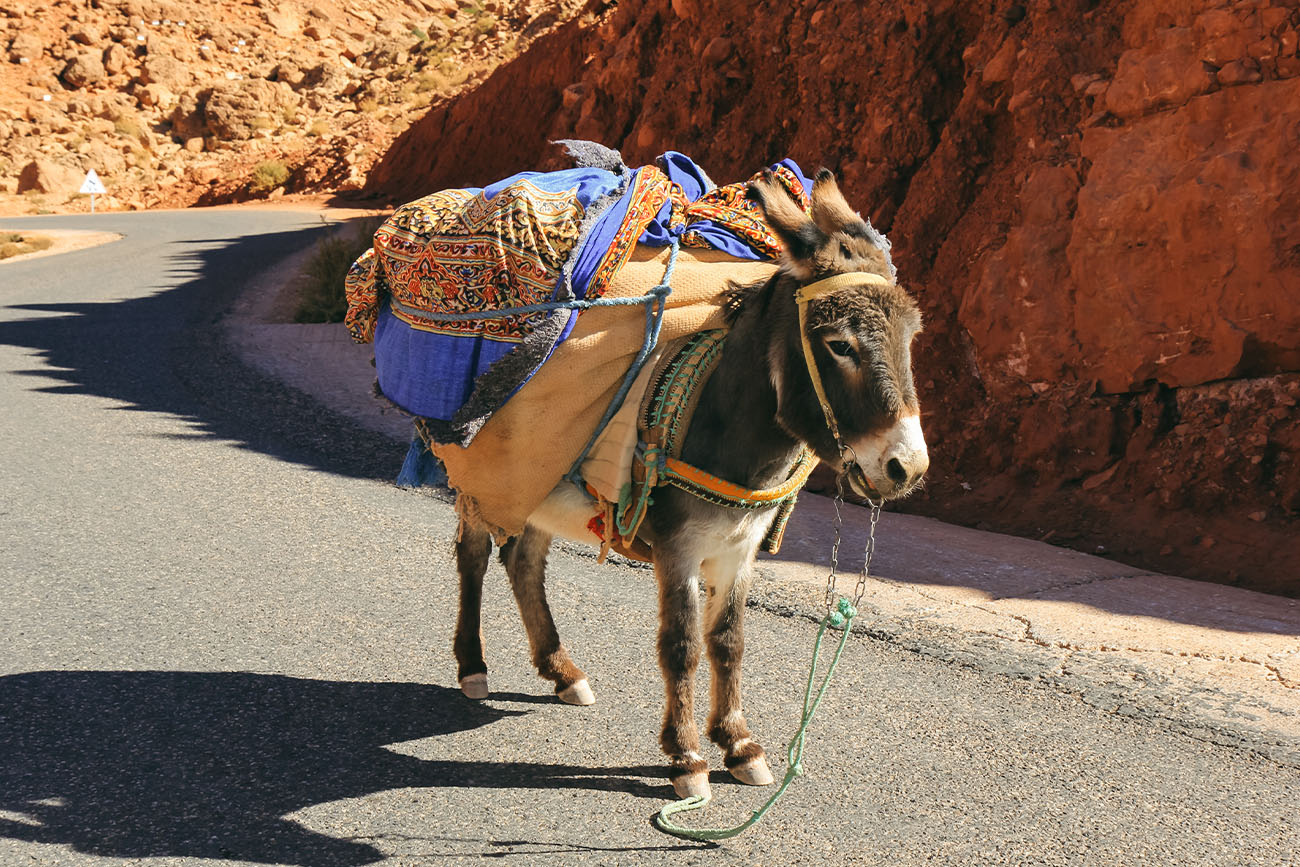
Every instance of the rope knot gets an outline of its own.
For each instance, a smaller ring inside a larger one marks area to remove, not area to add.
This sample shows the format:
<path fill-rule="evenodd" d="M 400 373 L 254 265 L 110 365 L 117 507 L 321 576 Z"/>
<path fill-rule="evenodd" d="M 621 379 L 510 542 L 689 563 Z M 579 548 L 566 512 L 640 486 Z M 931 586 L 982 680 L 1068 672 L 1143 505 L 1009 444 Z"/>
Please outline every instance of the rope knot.
<path fill-rule="evenodd" d="M 844 626 L 846 622 L 856 616 L 858 612 L 856 608 L 845 598 L 839 598 L 835 609 L 828 611 L 826 622 L 831 628 L 838 629 Z"/>
<path fill-rule="evenodd" d="M 804 775 L 804 770 L 803 766 L 801 762 L 797 762 L 789 768 L 796 777 Z"/>

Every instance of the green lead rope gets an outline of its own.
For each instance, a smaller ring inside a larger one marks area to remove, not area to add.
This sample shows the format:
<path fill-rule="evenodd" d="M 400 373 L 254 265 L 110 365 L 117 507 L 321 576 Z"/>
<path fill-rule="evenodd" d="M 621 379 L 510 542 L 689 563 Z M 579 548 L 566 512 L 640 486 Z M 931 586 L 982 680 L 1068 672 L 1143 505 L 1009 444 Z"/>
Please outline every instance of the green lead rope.
<path fill-rule="evenodd" d="M 829 611 L 821 623 L 814 645 L 812 659 L 806 688 L 801 722 L 787 749 L 787 770 L 779 787 L 771 797 L 745 821 L 733 828 L 693 828 L 677 825 L 671 820 L 676 814 L 704 808 L 711 801 L 711 796 L 693 796 L 665 805 L 656 816 L 655 823 L 660 830 L 678 837 L 703 841 L 725 840 L 736 836 L 758 822 L 781 797 L 791 782 L 803 774 L 802 757 L 807 730 L 832 678 L 850 633 L 852 621 L 858 612 L 847 599 L 840 598 L 836 610 Z M 814 698 L 814 686 L 819 655 L 824 634 L 828 628 L 842 628 L 842 633 L 830 664 Z"/>

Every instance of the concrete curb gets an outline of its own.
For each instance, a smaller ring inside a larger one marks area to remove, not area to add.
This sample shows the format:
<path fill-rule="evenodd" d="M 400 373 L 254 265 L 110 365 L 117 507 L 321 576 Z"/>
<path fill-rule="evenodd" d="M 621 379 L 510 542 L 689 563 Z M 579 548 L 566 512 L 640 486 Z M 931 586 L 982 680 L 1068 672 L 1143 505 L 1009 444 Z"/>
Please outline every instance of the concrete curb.
<path fill-rule="evenodd" d="M 916 516 L 885 513 L 877 530 L 878 551 L 863 599 L 862 630 L 908 649 L 1066 690 L 1100 709 L 1172 726 L 1207 740 L 1244 746 L 1281 763 L 1300 767 L 1300 601 L 1158 574 L 1030 540 L 967 529 Z M 286 294 L 310 251 L 286 261 L 245 289 L 224 323 L 229 342 L 245 362 L 380 435 L 405 443 L 410 435 L 409 419 L 372 395 L 374 375 L 370 347 L 354 345 L 340 325 L 298 325 L 284 320 Z M 816 617 L 826 588 L 834 511 L 828 498 L 805 494 L 791 521 L 780 556 L 761 558 L 754 603 L 771 610 Z M 868 522 L 865 509 L 846 504 L 839 591 L 851 595 L 861 566 Z"/>

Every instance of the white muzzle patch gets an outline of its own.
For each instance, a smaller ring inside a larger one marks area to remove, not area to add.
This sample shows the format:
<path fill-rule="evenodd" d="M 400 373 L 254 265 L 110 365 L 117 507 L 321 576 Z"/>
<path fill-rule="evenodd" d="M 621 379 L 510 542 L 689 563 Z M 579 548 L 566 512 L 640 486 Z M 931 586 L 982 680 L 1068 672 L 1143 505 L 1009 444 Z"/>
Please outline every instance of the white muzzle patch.
<path fill-rule="evenodd" d="M 885 431 L 850 442 L 858 467 L 875 491 L 859 491 L 860 494 L 890 498 L 904 496 L 912 490 L 924 475 L 929 465 L 928 452 L 918 415 L 913 414 L 901 417 Z M 852 473 L 849 477 L 855 488 L 860 487 Z"/>

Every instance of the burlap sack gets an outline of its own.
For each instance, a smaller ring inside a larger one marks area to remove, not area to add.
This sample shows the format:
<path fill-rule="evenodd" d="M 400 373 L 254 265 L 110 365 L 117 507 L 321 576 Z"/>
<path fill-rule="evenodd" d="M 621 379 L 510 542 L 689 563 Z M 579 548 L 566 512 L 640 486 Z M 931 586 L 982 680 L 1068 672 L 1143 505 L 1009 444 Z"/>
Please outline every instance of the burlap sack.
<path fill-rule="evenodd" d="M 452 488 L 457 489 L 461 514 L 500 535 L 520 534 L 528 517 L 560 481 L 586 445 L 642 345 L 645 318 L 642 306 L 594 308 L 583 313 L 569 336 L 527 384 L 494 414 L 468 447 L 436 445 L 433 452 L 444 462 Z M 725 327 L 722 309 L 723 293 L 733 283 L 747 284 L 766 279 L 776 270 L 773 261 L 743 261 L 713 250 L 682 248 L 678 256 L 659 340 L 660 345 L 700 330 Z M 662 280 L 670 249 L 638 246 L 606 292 L 608 297 L 637 297 Z"/>

